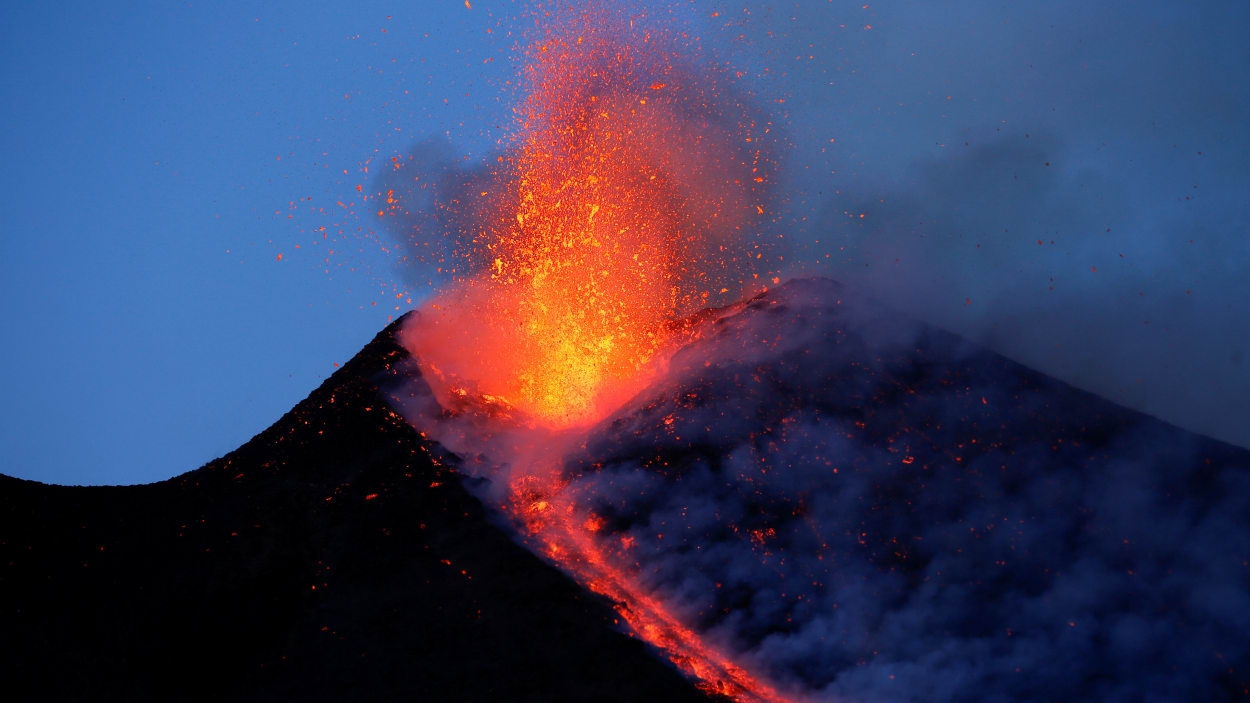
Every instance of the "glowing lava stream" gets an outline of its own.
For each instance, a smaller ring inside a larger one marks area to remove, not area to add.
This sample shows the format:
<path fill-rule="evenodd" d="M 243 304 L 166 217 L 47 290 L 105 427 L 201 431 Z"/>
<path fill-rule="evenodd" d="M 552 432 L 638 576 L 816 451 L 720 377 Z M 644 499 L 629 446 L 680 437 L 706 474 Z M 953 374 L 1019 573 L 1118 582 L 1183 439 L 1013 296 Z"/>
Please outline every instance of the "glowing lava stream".
<path fill-rule="evenodd" d="M 538 39 L 528 53 L 528 95 L 517 110 L 519 133 L 481 186 L 460 194 L 443 211 L 466 217 L 450 261 L 432 262 L 456 273 L 450 286 L 429 302 L 403 331 L 403 340 L 446 413 L 421 429 L 461 456 L 487 458 L 464 467 L 469 474 L 478 469 L 510 491 L 503 507 L 546 556 L 592 590 L 610 598 L 631 628 L 709 690 L 747 702 L 787 700 L 699 637 L 629 574 L 613 567 L 588 518 L 580 524 L 560 473 L 560 444 L 618 409 L 656 377 L 680 335 L 675 321 L 703 308 L 733 302 L 757 288 L 769 265 L 760 239 L 773 167 L 764 147 L 772 128 L 733 94 L 724 72 L 697 70 L 677 59 L 676 43 L 656 29 L 644 30 L 615 3 L 541 15 Z"/>
<path fill-rule="evenodd" d="M 583 516 L 561 492 L 562 485 L 541 480 L 542 471 L 522 476 L 511 485 L 512 514 L 521 517 L 527 536 L 542 544 L 544 555 L 592 591 L 613 600 L 615 610 L 638 636 L 661 651 L 684 673 L 696 679 L 698 688 L 706 692 L 726 696 L 744 703 L 786 703 L 792 700 L 751 674 L 721 650 L 704 642 L 696 632 L 683 625 L 679 618 L 670 613 L 661 600 L 647 593 L 630 576 L 611 564 L 595 535 L 600 527 L 595 516 Z M 531 484 L 539 485 L 537 493 Z"/>

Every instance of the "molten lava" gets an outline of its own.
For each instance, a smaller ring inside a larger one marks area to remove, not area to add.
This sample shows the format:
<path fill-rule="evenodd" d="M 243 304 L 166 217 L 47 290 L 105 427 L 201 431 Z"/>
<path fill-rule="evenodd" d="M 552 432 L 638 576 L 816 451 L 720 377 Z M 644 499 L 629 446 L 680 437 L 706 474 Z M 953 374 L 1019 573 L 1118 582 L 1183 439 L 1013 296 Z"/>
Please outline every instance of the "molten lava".
<path fill-rule="evenodd" d="M 638 574 L 621 568 L 620 564 L 630 562 L 627 553 L 633 545 L 604 539 L 598 534 L 603 522 L 601 518 L 584 510 L 585 496 L 577 495 L 555 471 L 521 475 L 512 482 L 510 511 L 523 527 L 529 539 L 542 545 L 544 555 L 592 591 L 611 599 L 617 612 L 638 636 L 661 651 L 684 673 L 696 679 L 701 690 L 745 703 L 786 703 L 791 700 L 735 662 L 729 653 L 703 640 L 695 630 L 682 622 L 662 599 L 650 593 L 638 583 Z"/>
<path fill-rule="evenodd" d="M 475 215 L 468 237 L 453 254 L 459 275 L 447 291 L 428 304 L 411 339 L 436 391 L 443 397 L 458 388 L 495 397 L 537 424 L 554 428 L 587 425 L 607 415 L 645 384 L 663 352 L 670 322 L 705 306 L 737 300 L 767 264 L 758 235 L 766 216 L 766 188 L 773 173 L 761 145 L 771 130 L 740 102 L 719 98 L 731 90 L 724 75 L 693 70 L 678 58 L 672 39 L 634 26 L 634 19 L 611 20 L 612 11 L 599 8 L 549 24 L 528 52 L 528 95 L 516 110 L 519 125 L 507 152 L 498 158 L 485 189 L 461 195 L 484 202 L 461 207 Z"/>
<path fill-rule="evenodd" d="M 582 514 L 564 488 L 558 447 L 577 442 L 576 431 L 605 418 L 645 387 L 660 371 L 684 329 L 681 320 L 703 308 L 734 302 L 754 289 L 771 264 L 761 232 L 769 216 L 767 190 L 774 174 L 764 145 L 773 138 L 769 124 L 737 98 L 729 75 L 680 59 L 675 39 L 610 6 L 541 18 L 538 36 L 527 53 L 527 95 L 517 109 L 517 132 L 490 172 L 437 207 L 462 219 L 447 230 L 459 240 L 442 266 L 456 272 L 450 286 L 428 302 L 404 331 L 404 343 L 420 362 L 422 375 L 449 416 L 485 417 L 487 426 L 433 420 L 421 428 L 456 453 L 483 459 L 510 494 L 499 503 L 537 549 L 589 588 L 611 598 L 630 627 L 708 689 L 744 700 L 782 700 L 777 694 L 707 643 L 638 583 L 637 576 L 614 566 L 592 515 Z"/>

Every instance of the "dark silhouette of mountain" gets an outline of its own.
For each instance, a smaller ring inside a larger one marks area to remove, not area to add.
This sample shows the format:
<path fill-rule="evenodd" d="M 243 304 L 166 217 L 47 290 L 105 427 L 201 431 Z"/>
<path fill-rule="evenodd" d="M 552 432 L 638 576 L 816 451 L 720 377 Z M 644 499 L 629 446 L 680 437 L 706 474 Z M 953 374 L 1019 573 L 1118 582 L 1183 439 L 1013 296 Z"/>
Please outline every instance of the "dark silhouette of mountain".
<path fill-rule="evenodd" d="M 604 559 L 625 574 L 637 568 L 648 590 L 777 685 L 834 701 L 1244 700 L 1250 691 L 1250 452 L 1187 432 L 1049 378 L 942 331 L 910 321 L 829 281 L 800 279 L 731 308 L 704 313 L 663 376 L 558 460 L 566 506 L 595 521 Z M 621 633 L 612 608 L 514 542 L 464 486 L 492 478 L 489 460 L 458 464 L 397 413 L 428 429 L 440 420 L 407 352 L 395 342 L 398 321 L 273 426 L 228 456 L 163 483 L 127 487 L 58 487 L 0 477 L 0 673 L 8 689 L 38 700 L 217 700 L 696 701 L 708 698 L 639 642 Z"/>
<path fill-rule="evenodd" d="M 0 672 L 7 700 L 175 701 L 204 700 L 619 701 L 708 699 L 636 640 L 620 632 L 610 606 L 522 548 L 488 520 L 457 474 L 433 461 L 423 437 L 389 409 L 377 389 L 407 354 L 393 340 L 396 322 L 279 421 L 234 452 L 195 471 L 156 484 L 118 487 L 57 487 L 0 475 Z"/>

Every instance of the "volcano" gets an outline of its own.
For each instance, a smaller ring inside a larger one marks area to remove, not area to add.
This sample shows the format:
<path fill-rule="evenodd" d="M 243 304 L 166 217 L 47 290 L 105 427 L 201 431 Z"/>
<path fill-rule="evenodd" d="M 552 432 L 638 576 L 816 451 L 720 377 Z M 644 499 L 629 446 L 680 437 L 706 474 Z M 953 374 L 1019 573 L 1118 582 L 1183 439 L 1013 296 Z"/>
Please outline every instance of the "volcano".
<path fill-rule="evenodd" d="M 563 701 L 708 700 L 694 686 L 621 631 L 611 607 L 510 540 L 462 485 L 462 477 L 434 458 L 435 448 L 388 407 L 377 386 L 391 381 L 404 352 L 394 341 L 396 322 L 275 424 L 229 455 L 170 480 L 148 485 L 79 487 L 45 485 L 0 475 L 0 672 L 11 700 L 92 701 L 294 700 Z"/>
<path fill-rule="evenodd" d="M 829 280 L 794 280 L 742 302 L 695 315 L 686 340 L 649 384 L 610 415 L 538 458 L 555 479 L 518 494 L 526 464 L 472 438 L 517 421 L 478 401 L 453 408 L 435 397 L 399 338 L 413 316 L 397 321 L 276 424 L 228 456 L 163 483 L 124 487 L 59 487 L 5 478 L 0 484 L 0 624 L 5 682 L 49 700 L 346 700 L 848 700 L 853 701 L 1242 700 L 1250 687 L 1250 451 L 1189 433 L 1044 376 L 949 333 L 915 322 Z M 468 428 L 453 444 L 436 441 L 461 419 Z"/>

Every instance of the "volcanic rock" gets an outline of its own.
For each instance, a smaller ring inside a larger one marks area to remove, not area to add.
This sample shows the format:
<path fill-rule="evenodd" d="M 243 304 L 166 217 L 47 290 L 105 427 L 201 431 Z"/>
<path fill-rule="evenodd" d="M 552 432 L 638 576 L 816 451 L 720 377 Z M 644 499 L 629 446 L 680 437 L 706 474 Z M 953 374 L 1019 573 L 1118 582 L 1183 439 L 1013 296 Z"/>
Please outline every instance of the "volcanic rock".
<path fill-rule="evenodd" d="M 709 700 L 640 642 L 622 633 L 611 607 L 510 540 L 462 485 L 461 477 L 435 460 L 429 442 L 390 409 L 378 390 L 407 355 L 394 341 L 395 322 L 278 422 L 235 451 L 194 471 L 151 485 L 74 487 L 47 485 L 0 475 L 0 674 L 9 700 L 72 701 L 348 701 L 576 701 Z"/>

